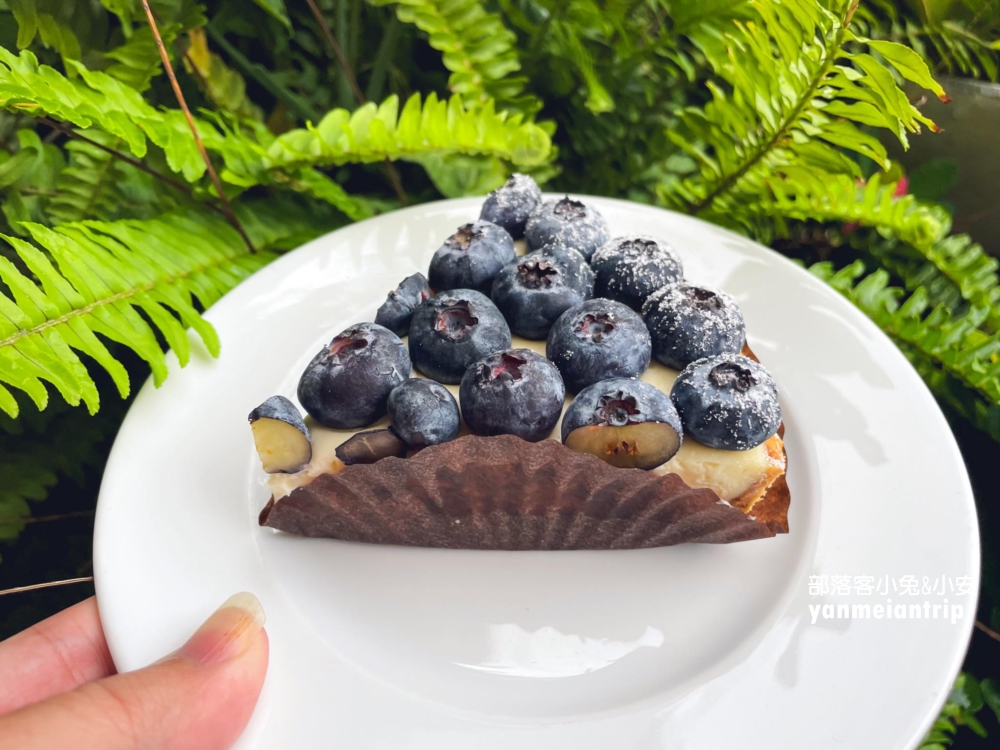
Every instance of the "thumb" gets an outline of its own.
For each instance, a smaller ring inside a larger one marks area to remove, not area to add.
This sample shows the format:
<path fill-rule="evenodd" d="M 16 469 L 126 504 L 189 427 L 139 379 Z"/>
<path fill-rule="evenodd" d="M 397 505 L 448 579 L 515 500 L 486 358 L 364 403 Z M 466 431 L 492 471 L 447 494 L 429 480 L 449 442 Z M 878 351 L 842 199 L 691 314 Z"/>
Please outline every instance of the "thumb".
<path fill-rule="evenodd" d="M 229 598 L 177 652 L 144 669 L 100 680 L 0 718 L 0 749 L 36 750 L 58 747 L 84 747 L 105 750 L 133 750 L 153 748 L 160 750 L 225 750 L 239 737 L 253 710 L 262 686 L 268 659 L 268 642 L 263 627 L 265 613 L 254 595 L 245 592 Z"/>

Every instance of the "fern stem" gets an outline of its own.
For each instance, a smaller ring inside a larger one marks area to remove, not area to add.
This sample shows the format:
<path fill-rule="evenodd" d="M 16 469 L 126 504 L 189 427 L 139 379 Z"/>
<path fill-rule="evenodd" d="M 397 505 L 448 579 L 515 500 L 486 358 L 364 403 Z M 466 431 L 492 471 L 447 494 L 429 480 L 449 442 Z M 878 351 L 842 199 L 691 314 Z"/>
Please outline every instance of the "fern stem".
<path fill-rule="evenodd" d="M 249 249 L 254 254 L 256 250 L 235 214 L 204 146 L 183 93 L 181 89 L 154 16 L 149 4 L 148 0 L 141 0 L 163 63 L 178 103 L 182 110 L 198 149 L 205 163 L 211 179 L 225 208 L 226 217 L 240 235 Z"/>
<path fill-rule="evenodd" d="M 975 622 L 975 627 L 988 636 L 996 641 L 1000 642 L 1000 634 L 990 628 L 977 619 Z"/>
<path fill-rule="evenodd" d="M 42 523 L 77 518 L 89 517 L 95 515 L 95 510 L 87 510 L 46 516 L 28 517 L 22 519 L 25 524 Z"/>
<path fill-rule="evenodd" d="M 0 590 L 0 596 L 19 593 L 71 584 L 80 583 L 93 582 L 93 576 L 82 577 L 42 583 Z"/>
<path fill-rule="evenodd" d="M 844 17 L 832 42 L 826 45 L 826 54 L 807 90 L 790 113 L 786 117 L 769 140 L 759 148 L 737 169 L 722 179 L 708 194 L 689 209 L 691 214 L 696 215 L 710 207 L 717 197 L 732 187 L 751 169 L 755 166 L 779 143 L 787 136 L 789 130 L 812 100 L 835 63 L 844 38 L 860 0 L 851 0 Z"/>
<path fill-rule="evenodd" d="M 331 49 L 341 69 L 358 104 L 363 105 L 367 101 L 364 94 L 361 90 L 341 47 L 314 0 L 306 0 L 319 26 L 328 45 Z M 387 158 L 383 164 L 387 176 L 401 204 L 405 206 L 408 202 L 399 174 L 392 162 Z"/>
<path fill-rule="evenodd" d="M 314 0 L 307 0 L 307 3 L 338 63 L 356 100 L 360 104 L 364 103 L 365 99 L 352 70 L 339 43 Z"/>

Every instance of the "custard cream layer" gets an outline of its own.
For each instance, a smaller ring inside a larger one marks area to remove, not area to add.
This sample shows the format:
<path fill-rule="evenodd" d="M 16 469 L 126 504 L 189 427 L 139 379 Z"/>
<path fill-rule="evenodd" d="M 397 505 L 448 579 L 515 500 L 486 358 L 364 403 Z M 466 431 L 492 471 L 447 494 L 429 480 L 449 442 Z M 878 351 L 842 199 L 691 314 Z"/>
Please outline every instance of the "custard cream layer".
<path fill-rule="evenodd" d="M 712 489 L 722 500 L 733 501 L 756 487 L 773 465 L 774 459 L 769 455 L 766 444 L 744 451 L 728 451 L 710 448 L 685 435 L 681 448 L 672 459 L 654 470 L 658 474 L 676 473 L 691 487 Z M 308 484 L 319 474 L 338 472 L 343 466 L 336 456 L 336 448 L 348 439 L 359 432 L 388 427 L 390 423 L 386 417 L 374 424 L 359 430 L 336 430 L 321 426 L 307 416 L 306 421 L 311 434 L 313 450 L 312 460 L 306 468 L 294 474 L 273 474 L 268 476 L 267 485 L 275 499 L 280 499 L 299 487 Z M 679 372 L 654 361 L 641 378 L 668 394 Z M 514 337 L 512 347 L 530 349 L 545 355 L 545 341 L 531 341 Z M 560 440 L 561 419 L 548 438 Z M 450 392 L 458 399 L 458 385 L 446 385 Z M 462 434 L 467 434 L 468 430 L 463 423 Z M 568 394 L 566 402 L 567 407 L 572 399 Z M 421 377 L 415 370 L 412 376 Z"/>

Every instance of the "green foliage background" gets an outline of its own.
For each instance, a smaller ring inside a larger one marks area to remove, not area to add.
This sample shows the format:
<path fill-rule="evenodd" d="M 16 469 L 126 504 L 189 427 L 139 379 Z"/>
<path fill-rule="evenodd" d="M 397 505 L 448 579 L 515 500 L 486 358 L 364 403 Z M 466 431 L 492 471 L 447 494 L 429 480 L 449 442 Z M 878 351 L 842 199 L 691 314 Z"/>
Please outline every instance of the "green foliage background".
<path fill-rule="evenodd" d="M 215 356 L 226 344 L 199 314 L 229 289 L 281 253 L 332 229 L 409 203 L 489 191 L 514 170 L 530 173 L 548 189 L 617 196 L 673 208 L 737 230 L 807 263 L 886 331 L 919 371 L 956 424 L 1000 441 L 1000 290 L 996 263 L 968 236 L 951 234 L 949 212 L 907 186 L 879 137 L 902 142 L 934 128 L 902 87 L 946 99 L 934 71 L 998 79 L 1000 13 L 994 0 L 572 0 L 315 0 L 322 26 L 306 0 L 154 0 L 150 4 L 206 154 L 219 178 L 220 195 L 170 85 L 140 0 L 0 0 L 0 539 L 11 545 L 49 502 L 74 514 L 91 507 L 100 468 L 134 385 L 151 373 L 156 384 L 169 376 L 164 351 L 170 347 L 184 366 L 197 345 Z M 925 747 L 935 748 L 984 729 L 975 715 L 997 705 L 995 685 L 965 675 Z M 981 608 L 987 625 L 1000 630 L 1000 603 L 988 589 Z"/>

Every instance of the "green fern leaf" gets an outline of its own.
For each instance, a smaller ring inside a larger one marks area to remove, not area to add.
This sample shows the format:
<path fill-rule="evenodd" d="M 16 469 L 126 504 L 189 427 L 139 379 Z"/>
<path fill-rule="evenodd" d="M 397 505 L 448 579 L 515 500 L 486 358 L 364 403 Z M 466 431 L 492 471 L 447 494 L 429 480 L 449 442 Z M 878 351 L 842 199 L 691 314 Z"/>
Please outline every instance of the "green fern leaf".
<path fill-rule="evenodd" d="M 13 541 L 23 529 L 27 519 L 31 514 L 30 501 L 40 501 L 46 498 L 49 490 L 57 481 L 57 475 L 50 465 L 45 461 L 43 453 L 26 453 L 22 450 L 5 450 L 0 455 L 0 541 Z M 46 451 L 51 454 L 57 454 L 49 443 Z"/>
<path fill-rule="evenodd" d="M 109 63 L 104 72 L 140 92 L 145 91 L 149 86 L 153 77 L 161 73 L 162 65 L 158 49 L 150 27 L 145 25 L 133 32 L 123 44 L 106 52 L 104 56 Z M 182 28 L 181 24 L 169 23 L 160 25 L 161 35 L 168 50 L 173 49 L 173 44 Z"/>
<path fill-rule="evenodd" d="M 443 53 L 444 66 L 450 71 L 449 86 L 452 93 L 461 96 L 466 105 L 485 106 L 489 100 L 495 100 L 499 108 L 523 114 L 532 114 L 540 108 L 539 100 L 523 94 L 526 78 L 510 76 L 521 68 L 515 44 L 516 36 L 505 27 L 500 16 L 486 10 L 480 0 L 368 0 L 372 4 L 378 6 L 395 5 L 398 18 L 404 22 L 414 24 L 428 35 L 431 46 Z"/>
<path fill-rule="evenodd" d="M 973 14 L 970 22 L 953 19 L 928 18 L 925 12 L 917 19 L 904 16 L 907 8 L 889 0 L 877 0 L 860 7 L 858 15 L 867 36 L 878 39 L 904 40 L 923 58 L 935 62 L 938 69 L 943 69 L 949 74 L 997 81 L 1000 70 L 1000 47 L 989 39 L 990 30 L 995 36 L 1000 30 L 997 26 L 1000 18 L 994 10 L 993 24 L 980 13 Z M 947 15 L 949 4 L 939 6 Z M 985 12 L 989 0 L 982 4 Z"/>
<path fill-rule="evenodd" d="M 38 281 L 33 281 L 8 260 L 0 256 L 0 278 L 10 290 L 11 297 L 0 294 L 0 409 L 15 416 L 19 410 L 8 385 L 24 391 L 41 410 L 49 401 L 44 382 L 51 383 L 69 404 L 85 403 L 93 414 L 99 407 L 97 387 L 75 351 L 87 354 L 106 370 L 123 396 L 129 392 L 128 375 L 102 342 L 98 335 L 129 347 L 150 364 L 157 385 L 167 376 L 166 361 L 156 334 L 160 333 L 184 366 L 190 358 L 190 343 L 184 327 L 194 328 L 211 354 L 218 354 L 219 342 L 213 329 L 199 314 L 194 299 L 207 308 L 229 289 L 273 258 L 270 252 L 251 253 L 228 224 L 213 218 L 178 213 L 147 221 L 82 222 L 51 229 L 35 224 L 25 225 L 34 240 L 49 253 L 14 237 L 4 237 Z"/>
<path fill-rule="evenodd" d="M 925 288 L 933 304 L 946 304 L 955 312 L 963 312 L 968 306 L 976 307 L 987 311 L 982 327 L 988 332 L 1000 332 L 1000 280 L 997 275 L 998 261 L 984 252 L 983 248 L 967 235 L 951 235 L 928 247 L 919 247 L 883 238 L 860 238 L 852 235 L 850 239 L 853 246 L 865 252 L 903 281 L 907 289 L 913 291 L 921 287 Z"/>
<path fill-rule="evenodd" d="M 522 121 L 519 115 L 509 116 L 495 111 L 491 100 L 483 107 L 465 107 L 458 96 L 440 102 L 432 92 L 422 104 L 420 94 L 413 94 L 400 112 L 398 98 L 393 95 L 380 105 L 369 103 L 352 113 L 339 109 L 330 112 L 314 127 L 290 131 L 278 137 L 269 149 L 265 164 L 268 169 L 378 162 L 387 159 L 417 160 L 434 155 L 462 154 L 501 159 L 526 167 L 543 164 L 550 155 L 551 143 L 548 133 L 540 126 Z"/>
<path fill-rule="evenodd" d="M 125 409 L 124 401 L 110 408 L 106 408 L 96 418 L 79 409 L 53 406 L 42 413 L 27 408 L 18 420 L 10 422 L 20 428 L 12 432 L 0 432 L 0 540 L 9 542 L 16 538 L 31 516 L 31 504 L 44 500 L 52 486 L 62 478 L 77 482 L 83 481 L 85 468 L 97 465 L 106 457 L 106 441 L 116 433 Z"/>
<path fill-rule="evenodd" d="M 273 17 L 281 22 L 286 28 L 291 29 L 291 24 L 286 11 L 284 0 L 255 0 L 256 4 L 265 10 Z"/>
<path fill-rule="evenodd" d="M 897 183 L 884 184 L 877 172 L 864 184 L 858 184 L 852 177 L 789 167 L 783 173 L 764 179 L 770 191 L 759 203 L 759 222 L 773 219 L 859 225 L 876 229 L 883 238 L 900 240 L 903 244 L 882 241 L 865 243 L 863 249 L 903 280 L 911 292 L 923 287 L 934 300 L 943 302 L 957 312 L 960 300 L 986 312 L 985 324 L 991 332 L 1000 330 L 1000 280 L 997 276 L 998 261 L 988 255 L 966 235 L 946 236 L 951 224 L 949 215 L 939 206 L 922 202 L 910 195 L 897 195 Z M 852 236 L 852 244 L 859 245 Z"/>
<path fill-rule="evenodd" d="M 246 91 L 246 82 L 240 74 L 227 66 L 220 56 L 214 53 L 209 49 L 205 30 L 198 28 L 188 32 L 188 47 L 183 59 L 185 69 L 194 73 L 200 88 L 215 106 L 241 118 L 259 120 L 263 119 L 263 113 L 248 97 Z"/>
<path fill-rule="evenodd" d="M 986 309 L 973 307 L 961 315 L 956 315 L 945 305 L 930 306 L 927 292 L 921 287 L 908 296 L 904 290 L 890 286 L 888 272 L 881 268 L 866 276 L 863 262 L 859 261 L 836 272 L 830 263 L 816 264 L 809 269 L 847 297 L 898 343 L 936 394 L 996 439 L 1000 441 L 1000 334 L 985 334 L 980 328 L 988 313 Z"/>
<path fill-rule="evenodd" d="M 65 63 L 69 60 L 79 60 L 81 56 L 81 48 L 79 40 L 71 27 L 63 17 L 66 9 L 56 0 L 8 0 L 8 4 L 18 24 L 17 46 L 21 49 L 25 49 L 32 43 L 36 36 L 40 37 L 43 44 L 59 53 Z"/>
<path fill-rule="evenodd" d="M 765 182 L 770 191 L 763 196 L 760 206 L 763 215 L 771 214 L 794 220 L 845 223 L 854 223 L 867 227 L 875 227 L 919 248 L 929 251 L 950 229 L 950 218 L 945 210 L 936 205 L 922 203 L 911 195 L 896 195 L 897 183 L 884 183 L 880 174 L 876 173 L 865 184 L 860 184 L 850 175 L 825 173 L 796 167 L 790 167 L 780 174 L 765 178 Z"/>
<path fill-rule="evenodd" d="M 673 141 L 699 164 L 697 174 L 664 185 L 659 192 L 661 199 L 676 208 L 731 224 L 769 190 L 765 179 L 791 168 L 856 175 L 857 168 L 840 150 L 850 150 L 888 167 L 885 149 L 875 137 L 859 129 L 858 124 L 890 129 L 906 144 L 906 132 L 919 132 L 922 125 L 934 125 L 910 104 L 887 69 L 867 52 L 855 49 L 867 42 L 849 29 L 858 0 L 829 0 L 828 4 L 811 0 L 778 0 L 752 3 L 755 20 L 734 22 L 727 32 L 693 30 L 692 35 L 718 79 L 707 83 L 712 99 L 702 108 L 687 108 L 680 113 L 679 128 L 668 133 Z M 880 43 L 883 54 L 891 54 L 910 77 L 922 78 L 918 63 L 899 44 Z"/>
<path fill-rule="evenodd" d="M 373 102 L 352 112 L 334 108 L 317 125 L 290 131 L 276 138 L 260 122 L 246 121 L 236 124 L 220 116 L 195 121 L 206 151 L 223 159 L 222 180 L 241 189 L 262 185 L 291 189 L 329 202 L 355 220 L 372 214 L 372 206 L 347 194 L 340 185 L 312 169 L 317 166 L 378 162 L 387 159 L 421 160 L 458 154 L 480 157 L 487 163 L 500 159 L 526 169 L 544 164 L 552 153 L 548 130 L 519 116 L 496 112 L 492 100 L 481 106 L 464 106 L 458 96 L 442 102 L 432 93 L 424 102 L 415 94 L 399 112 L 399 100 L 394 95 L 377 107 Z M 192 183 L 204 179 L 205 166 L 181 111 L 156 109 L 146 102 L 139 92 L 103 72 L 93 71 L 73 62 L 81 78 L 70 80 L 51 68 L 40 64 L 28 50 L 16 57 L 0 47 L 0 107 L 37 116 L 48 115 L 83 128 L 99 127 L 122 141 L 137 158 L 146 156 L 150 141 L 162 150 L 169 168 Z M 215 189 L 206 185 L 201 192 L 211 196 Z"/>
<path fill-rule="evenodd" d="M 264 247 L 274 251 L 291 250 L 348 223 L 343 216 L 295 195 L 284 193 L 265 198 L 239 201 L 234 206 L 236 215 L 255 247 Z"/>
<path fill-rule="evenodd" d="M 141 11 L 140 0 L 100 0 L 102 6 L 119 18 L 122 23 L 123 27 L 131 28 L 132 22 Z"/>
<path fill-rule="evenodd" d="M 64 145 L 69 157 L 68 165 L 61 172 L 55 187 L 55 194 L 46 205 L 46 212 L 51 221 L 58 224 L 82 220 L 86 218 L 108 219 L 115 216 L 123 200 L 117 187 L 122 177 L 119 169 L 123 163 L 115 159 L 110 153 L 82 140 L 70 140 Z M 97 129 L 82 133 L 88 138 L 111 148 L 120 148 L 120 140 Z"/>

